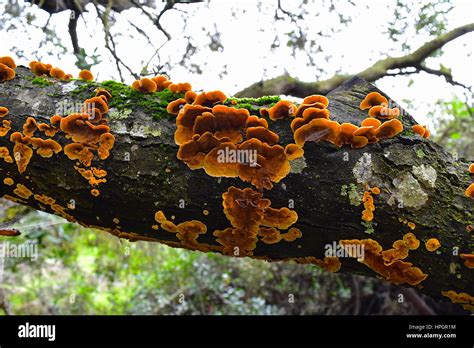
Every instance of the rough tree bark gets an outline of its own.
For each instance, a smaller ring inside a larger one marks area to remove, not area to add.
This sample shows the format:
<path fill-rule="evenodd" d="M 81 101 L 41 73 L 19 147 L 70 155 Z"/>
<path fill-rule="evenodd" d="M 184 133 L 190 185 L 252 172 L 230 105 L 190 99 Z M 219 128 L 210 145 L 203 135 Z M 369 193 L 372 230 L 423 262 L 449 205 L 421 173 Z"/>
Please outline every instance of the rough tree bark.
<path fill-rule="evenodd" d="M 314 82 L 304 82 L 287 75 L 280 76 L 264 81 L 257 82 L 249 86 L 236 94 L 237 97 L 256 97 L 264 95 L 290 95 L 303 98 L 308 95 L 315 94 L 326 94 L 355 75 L 359 76 L 369 82 L 373 82 L 383 77 L 417 73 L 422 72 L 444 77 L 449 83 L 467 88 L 467 87 L 454 80 L 449 69 L 442 69 L 438 70 L 427 67 L 424 62 L 428 57 L 448 43 L 463 35 L 474 31 L 474 23 L 470 23 L 456 28 L 432 40 L 427 42 L 414 51 L 404 56 L 396 57 L 389 57 L 379 60 L 369 67 L 355 74 L 339 74 L 325 80 L 321 80 Z M 407 68 L 412 68 L 412 71 L 401 71 Z M 401 69 L 397 72 L 390 72 L 396 69 Z"/>
<path fill-rule="evenodd" d="M 435 298 L 443 298 L 441 291 L 452 290 L 474 294 L 474 274 L 451 249 L 458 246 L 460 254 L 473 251 L 473 238 L 465 227 L 474 223 L 474 201 L 463 195 L 470 181 L 467 161 L 454 158 L 441 147 L 410 132 L 415 121 L 405 110 L 401 110 L 405 131 L 399 136 L 357 149 L 344 146 L 339 149 L 329 143 L 306 143 L 304 157 L 293 162 L 291 173 L 271 189 L 263 191 L 264 197 L 270 199 L 274 208 L 286 207 L 291 199 L 299 218 L 293 226 L 302 230 L 302 237 L 291 243 L 265 244 L 258 241 L 254 257 L 275 260 L 312 256 L 324 259 L 325 245 L 345 239 L 376 239 L 386 250 L 411 229 L 400 219 L 416 223 L 414 233 L 422 243 L 418 249 L 410 252 L 408 260 L 429 276 L 421 284 L 421 291 Z M 1 178 L 12 177 L 16 185 L 0 184 L 1 194 L 17 197 L 13 192 L 17 184 L 23 184 L 35 194 L 44 194 L 53 198 L 65 208 L 72 198 L 76 208 L 65 210 L 80 224 L 106 230 L 116 235 L 133 240 L 157 241 L 179 246 L 179 241 L 173 233 L 150 228 L 156 224 L 154 214 L 161 209 L 168 218 L 175 216 L 175 223 L 196 219 L 206 224 L 208 232 L 199 236 L 198 242 L 218 245 L 212 231 L 231 227 L 222 208 L 222 195 L 231 185 L 242 188 L 252 186 L 238 179 L 209 177 L 203 170 L 191 170 L 176 157 L 177 149 L 173 139 L 175 128 L 174 117 L 165 116 L 155 118 L 150 115 L 149 108 L 141 106 L 112 91 L 113 98 L 120 99 L 123 107 L 111 109 L 107 118 L 117 142 L 106 161 L 94 160 L 93 165 L 107 170 L 107 182 L 100 185 L 100 197 L 91 196 L 89 183 L 73 168 L 74 164 L 62 152 L 48 159 L 34 154 L 25 172 L 21 176 L 15 163 L 0 162 Z M 50 79 L 51 85 L 40 85 L 28 69 L 19 66 L 15 80 L 0 83 L 0 105 L 9 107 L 12 130 L 5 136 L 0 137 L 0 146 L 6 146 L 12 155 L 14 145 L 8 138 L 13 131 L 21 131 L 27 117 L 32 116 L 38 121 L 46 121 L 56 113 L 58 104 L 67 100 L 79 103 L 93 95 L 98 83 L 66 82 Z M 366 117 L 366 111 L 359 110 L 359 103 L 368 92 L 379 90 L 360 78 L 352 78 L 328 94 L 331 119 L 358 124 Z M 375 218 L 371 224 L 363 224 L 361 195 L 367 185 L 380 187 L 381 193 L 375 199 Z M 342 266 L 340 271 L 374 277 L 379 274 L 352 258 L 341 258 Z M 288 120 L 270 122 L 270 128 L 279 134 L 283 145 L 294 141 Z M 427 252 L 423 242 L 432 237 L 438 238 L 442 245 L 437 253 Z M 32 198 L 22 200 L 23 204 L 52 213 L 51 208 Z M 59 132 L 54 138 L 63 145 L 68 142 Z M 186 208 L 179 208 L 183 201 Z"/>

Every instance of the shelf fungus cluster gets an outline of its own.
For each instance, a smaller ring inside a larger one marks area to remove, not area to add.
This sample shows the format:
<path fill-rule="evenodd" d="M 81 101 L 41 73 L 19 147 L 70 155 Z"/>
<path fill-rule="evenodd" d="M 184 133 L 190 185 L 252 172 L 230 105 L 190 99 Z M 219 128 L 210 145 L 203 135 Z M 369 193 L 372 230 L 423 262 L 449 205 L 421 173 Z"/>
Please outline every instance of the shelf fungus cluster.
<path fill-rule="evenodd" d="M 279 135 L 268 129 L 268 122 L 263 118 L 250 114 L 248 110 L 221 105 L 226 99 L 225 95 L 217 90 L 212 92 L 204 92 L 196 96 L 192 104 L 188 104 L 185 99 L 178 99 L 168 105 L 168 112 L 177 114 L 176 122 L 175 141 L 179 148 L 177 157 L 188 165 L 192 169 L 204 169 L 208 175 L 216 177 L 237 177 L 259 188 L 270 189 L 290 172 L 290 161 L 302 156 L 304 151 L 295 144 L 288 144 L 286 148 L 278 144 Z"/>
<path fill-rule="evenodd" d="M 262 197 L 262 193 L 255 191 L 250 188 L 240 189 L 232 186 L 222 195 L 223 203 L 224 213 L 232 226 L 223 230 L 217 230 L 212 233 L 217 238 L 217 242 L 223 246 L 223 253 L 228 255 L 241 256 L 251 256 L 259 240 L 266 244 L 276 244 L 283 240 L 287 242 L 292 242 L 301 237 L 303 232 L 296 228 L 289 228 L 297 221 L 298 217 L 296 212 L 285 207 L 278 209 L 271 207 L 271 201 Z M 283 233 L 279 230 L 289 230 Z"/>
<path fill-rule="evenodd" d="M 338 147 L 345 145 L 349 145 L 353 148 L 360 148 L 364 147 L 368 144 L 377 142 L 382 139 L 391 138 L 403 131 L 403 125 L 399 120 L 395 119 L 399 114 L 398 108 L 390 109 L 386 107 L 375 112 L 369 112 L 369 117 L 362 122 L 360 127 L 350 123 L 339 123 L 330 119 L 330 112 L 327 108 L 329 105 L 329 101 L 326 97 L 319 95 L 312 95 L 304 99 L 301 105 L 297 107 L 289 101 L 280 101 L 272 107 L 268 109 L 261 109 L 260 114 L 268 117 L 272 120 L 278 120 L 287 117 L 292 117 L 291 128 L 294 133 L 294 140 L 297 146 L 303 147 L 305 143 L 310 141 L 315 142 L 327 141 Z M 377 93 L 375 94 L 381 98 L 380 100 L 369 94 L 361 105 L 363 109 L 368 105 L 372 105 L 371 110 L 381 107 L 378 103 L 387 102 L 386 98 Z M 377 117 L 387 121 L 382 123 Z"/>
<path fill-rule="evenodd" d="M 408 284 L 414 286 L 418 285 L 429 276 L 423 273 L 420 268 L 414 267 L 412 263 L 403 261 L 399 257 L 404 256 L 406 249 L 415 250 L 419 244 L 414 236 L 409 236 L 400 241 L 394 243 L 395 252 L 384 253 L 382 246 L 376 241 L 372 239 L 356 240 L 342 240 L 338 242 L 345 247 L 349 254 L 353 251 L 352 246 L 361 244 L 364 248 L 364 258 L 359 261 L 377 273 L 386 280 L 396 284 Z M 355 257 L 358 255 L 351 255 L 350 256 Z"/>
<path fill-rule="evenodd" d="M 446 297 L 448 298 L 454 303 L 462 305 L 464 309 L 473 311 L 474 309 L 474 297 L 470 295 L 467 293 L 459 293 L 453 290 L 448 290 L 450 291 L 442 291 L 441 294 Z"/>
<path fill-rule="evenodd" d="M 62 80 L 70 80 L 74 77 L 70 74 L 67 74 L 61 69 L 57 67 L 54 67 L 50 64 L 43 63 L 38 61 L 30 61 L 29 66 L 32 72 L 37 76 L 45 76 L 54 78 Z"/>
<path fill-rule="evenodd" d="M 369 222 L 373 220 L 374 216 L 373 212 L 375 211 L 375 207 L 374 200 L 372 194 L 376 195 L 380 194 L 380 190 L 378 187 L 374 187 L 366 191 L 365 190 L 362 200 L 364 207 L 364 209 L 362 215 L 362 219 L 365 221 Z"/>

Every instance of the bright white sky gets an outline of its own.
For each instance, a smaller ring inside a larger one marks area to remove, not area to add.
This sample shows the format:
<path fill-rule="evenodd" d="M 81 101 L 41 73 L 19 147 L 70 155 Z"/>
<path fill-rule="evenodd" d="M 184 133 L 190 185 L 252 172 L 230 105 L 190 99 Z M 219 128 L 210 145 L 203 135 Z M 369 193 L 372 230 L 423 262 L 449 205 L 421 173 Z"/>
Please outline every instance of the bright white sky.
<path fill-rule="evenodd" d="M 269 48 L 277 32 L 284 33 L 291 30 L 291 22 L 281 22 L 275 25 L 274 16 L 277 0 L 265 0 L 260 10 L 256 5 L 256 1 L 247 0 L 225 1 L 214 0 L 210 3 L 185 5 L 178 7 L 191 15 L 184 23 L 181 11 L 169 11 L 162 17 L 162 24 L 174 38 L 160 49 L 161 62 L 168 61 L 174 62 L 181 57 L 185 49 L 182 37 L 183 33 L 192 36 L 196 45 L 205 46 L 211 42 L 202 28 L 213 29 L 215 25 L 220 34 L 224 50 L 220 52 L 205 50 L 193 56 L 190 63 L 195 62 L 202 67 L 202 75 L 189 73 L 186 69 L 176 64 L 168 73 L 173 81 L 189 81 L 196 90 L 209 90 L 220 89 L 230 95 L 263 78 L 275 77 L 286 71 L 291 75 L 306 81 L 328 78 L 337 72 L 354 73 L 361 71 L 385 55 L 396 56 L 402 54 L 400 44 L 387 40 L 384 32 L 393 12 L 396 1 L 357 1 L 355 9 L 344 1 L 338 6 L 338 10 L 352 16 L 352 24 L 327 38 L 316 35 L 312 37 L 322 48 L 322 53 L 314 57 L 316 66 L 325 73 L 320 75 L 317 68 L 309 65 L 305 54 L 299 53 L 294 58 L 284 42 L 273 53 Z M 418 75 L 385 78 L 376 82 L 378 86 L 403 106 L 408 100 L 411 104 L 408 108 L 420 123 L 431 125 L 435 102 L 439 99 L 450 100 L 455 94 L 465 101 L 465 89 L 448 85 L 442 77 L 431 76 L 423 73 Z M 111 31 L 123 33 L 117 40 L 119 56 L 135 71 L 140 72 L 145 63 L 166 40 L 162 34 L 137 9 L 121 12 Z M 37 17 L 34 23 L 39 27 L 0 33 L 0 56 L 11 54 L 13 45 L 19 46 L 28 58 L 42 60 L 77 76 L 74 56 L 68 52 L 59 59 L 55 56 L 48 57 L 47 49 L 55 49 L 52 44 L 43 47 L 38 55 L 34 54 L 43 36 L 43 27 L 48 17 L 44 11 L 34 11 Z M 467 85 L 474 85 L 473 43 L 474 33 L 459 38 L 445 46 L 442 58 L 429 58 L 428 65 L 433 68 L 439 68 L 440 63 L 452 69 L 454 78 Z M 97 21 L 94 8 L 90 6 L 84 16 L 87 26 L 79 20 L 79 42 L 89 55 L 96 49 L 105 56 L 109 56 L 103 46 L 104 36 L 102 27 Z M 453 1 L 455 8 L 450 14 L 447 26 L 448 30 L 474 21 L 474 0 Z M 328 32 L 338 22 L 336 14 L 323 8 L 321 14 L 311 13 L 305 22 L 309 33 Z M 64 12 L 53 16 L 51 23 L 65 45 L 72 51 L 67 28 L 70 13 Z M 99 80 L 118 79 L 115 63 L 104 61 L 91 69 Z M 416 48 L 427 40 L 427 36 L 414 34 L 414 28 L 409 28 L 407 34 L 413 36 L 408 40 L 412 48 Z M 128 20 L 139 26 L 149 35 L 156 48 L 151 47 L 146 38 L 140 39 Z M 282 5 L 286 10 L 298 13 L 298 1 L 283 0 Z M 126 75 L 128 84 L 134 81 L 130 75 Z M 26 65 L 29 61 L 20 59 L 19 63 Z M 413 79 L 413 84 L 408 88 L 409 79 Z M 225 65 L 227 73 L 221 74 Z M 0 13 L 4 9 L 0 1 Z M 134 38 L 127 37 L 133 32 Z"/>

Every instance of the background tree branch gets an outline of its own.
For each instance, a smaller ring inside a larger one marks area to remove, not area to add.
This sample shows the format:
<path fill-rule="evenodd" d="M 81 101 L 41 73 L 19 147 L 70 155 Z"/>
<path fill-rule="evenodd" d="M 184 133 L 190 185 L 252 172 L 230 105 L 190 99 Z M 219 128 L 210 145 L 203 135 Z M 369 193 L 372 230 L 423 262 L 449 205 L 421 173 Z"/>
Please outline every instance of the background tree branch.
<path fill-rule="evenodd" d="M 313 82 L 304 82 L 292 77 L 285 75 L 255 83 L 239 92 L 235 94 L 238 97 L 258 97 L 264 95 L 290 95 L 298 97 L 303 97 L 313 94 L 322 94 L 324 95 L 345 81 L 356 75 L 369 82 L 373 82 L 385 76 L 393 76 L 405 74 L 402 69 L 413 68 L 417 69 L 413 73 L 422 71 L 439 76 L 445 77 L 448 82 L 454 85 L 466 86 L 454 81 L 449 71 L 443 71 L 431 69 L 424 65 L 425 60 L 435 52 L 451 41 L 470 32 L 474 31 L 474 22 L 466 25 L 456 28 L 426 43 L 411 53 L 400 57 L 390 57 L 382 59 L 378 61 L 368 68 L 355 74 L 339 74 L 325 80 Z M 399 73 L 390 71 L 395 69 L 399 69 Z"/>

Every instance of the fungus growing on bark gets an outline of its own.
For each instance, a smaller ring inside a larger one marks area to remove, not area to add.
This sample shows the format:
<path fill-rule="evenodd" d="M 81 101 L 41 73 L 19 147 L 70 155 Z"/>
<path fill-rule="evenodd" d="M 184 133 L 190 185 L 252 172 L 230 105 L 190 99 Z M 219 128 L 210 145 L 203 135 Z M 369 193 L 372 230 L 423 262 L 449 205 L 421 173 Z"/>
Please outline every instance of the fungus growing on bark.
<path fill-rule="evenodd" d="M 423 273 L 419 267 L 413 267 L 413 263 L 396 260 L 389 265 L 385 264 L 382 254 L 383 248 L 378 242 L 372 239 L 366 239 L 364 240 L 342 240 L 338 242 L 345 248 L 351 257 L 356 257 L 359 255 L 354 255 L 354 250 L 353 246 L 358 245 L 362 245 L 364 248 L 364 258 L 358 258 L 358 262 L 362 263 L 386 279 L 386 280 L 396 284 L 402 284 L 406 283 L 413 286 L 419 284 L 429 276 Z"/>
<path fill-rule="evenodd" d="M 0 136 L 4 136 L 10 131 L 11 127 L 11 122 L 8 120 L 2 120 L 0 127 Z"/>
<path fill-rule="evenodd" d="M 101 119 L 103 115 L 107 113 L 109 109 L 108 106 L 106 97 L 97 96 L 92 98 L 84 100 L 84 106 L 83 111 L 92 117 L 89 117 L 89 121 L 96 123 Z"/>
<path fill-rule="evenodd" d="M 281 234 L 277 228 L 287 228 L 297 221 L 297 213 L 286 208 L 275 209 L 270 207 L 271 201 L 262 197 L 262 194 L 249 188 L 241 189 L 232 186 L 222 195 L 223 201 L 224 212 L 233 227 L 222 230 L 217 230 L 212 234 L 217 237 L 217 242 L 223 246 L 223 253 L 238 256 L 246 256 L 253 255 L 253 251 L 256 247 L 258 236 L 262 237 L 261 241 L 267 244 L 273 244 L 277 243 L 283 239 L 287 241 L 293 241 L 302 236 L 301 231 L 295 228 L 290 229 L 287 233 Z M 261 223 L 269 228 L 259 227 Z"/>
<path fill-rule="evenodd" d="M 112 94 L 107 90 L 103 88 L 100 88 L 96 90 L 96 94 L 95 95 L 96 97 L 100 97 L 102 96 L 106 98 L 106 102 L 109 103 L 112 98 Z"/>
<path fill-rule="evenodd" d="M 9 163 L 13 163 L 13 160 L 11 156 L 10 157 L 9 149 L 6 147 L 0 147 L 0 158 L 4 160 L 5 162 Z"/>
<path fill-rule="evenodd" d="M 55 67 L 54 67 L 50 70 L 49 74 L 51 77 L 59 79 L 65 79 L 66 75 L 64 71 L 59 68 Z"/>
<path fill-rule="evenodd" d="M 171 114 L 177 115 L 181 109 L 187 102 L 185 99 L 181 98 L 180 98 L 169 103 L 167 107 L 167 112 Z"/>
<path fill-rule="evenodd" d="M 36 120 L 32 117 L 28 117 L 24 125 L 23 126 L 23 134 L 26 136 L 31 137 L 37 129 L 38 128 L 37 125 Z"/>
<path fill-rule="evenodd" d="M 335 140 L 334 139 L 334 144 L 338 147 L 340 147 L 346 144 L 350 144 L 352 145 L 355 141 L 359 141 L 362 139 L 358 139 L 354 140 L 354 136 L 353 133 L 358 130 L 358 127 L 350 123 L 344 123 L 340 125 L 340 130 Z M 361 138 L 363 137 L 359 137 L 357 138 Z M 297 118 L 295 121 L 298 120 Z M 363 139 L 362 142 L 364 142 Z"/>
<path fill-rule="evenodd" d="M 13 179 L 9 177 L 8 177 L 4 179 L 3 182 L 5 185 L 12 186 L 14 183 Z"/>
<path fill-rule="evenodd" d="M 143 93 L 152 93 L 156 91 L 157 91 L 157 84 L 152 80 L 148 78 L 142 78 L 142 79 L 134 81 L 131 86 L 134 89 Z"/>
<path fill-rule="evenodd" d="M 375 211 L 375 207 L 373 198 L 371 194 L 377 194 L 379 193 L 374 193 L 378 191 L 376 190 L 372 191 L 373 190 L 368 190 L 370 191 L 365 191 L 363 196 L 362 201 L 364 205 L 364 210 L 362 214 L 362 218 L 363 220 L 368 222 L 372 221 L 374 216 L 373 213 Z M 378 192 L 380 193 L 380 189 Z"/>
<path fill-rule="evenodd" d="M 474 198 L 474 183 L 471 183 L 467 189 L 466 188 L 465 195 L 470 198 Z"/>
<path fill-rule="evenodd" d="M 469 165 L 469 172 L 470 174 L 474 174 L 474 163 L 473 163 Z"/>
<path fill-rule="evenodd" d="M 67 137 L 71 138 L 73 142 L 94 144 L 98 143 L 101 135 L 109 132 L 110 128 L 106 125 L 94 125 L 88 121 L 90 115 L 86 114 L 80 114 L 76 113 L 63 118 L 60 121 L 60 129 L 67 134 Z"/>
<path fill-rule="evenodd" d="M 15 76 L 16 75 L 15 70 L 2 63 L 0 63 L 0 82 L 12 80 Z"/>
<path fill-rule="evenodd" d="M 289 259 L 292 260 L 300 264 L 313 264 L 318 266 L 326 270 L 327 271 L 334 273 L 338 271 L 341 267 L 341 263 L 338 257 L 332 256 L 326 256 L 323 260 L 317 259 L 318 258 L 311 256 L 307 256 L 309 257 L 303 257 L 293 258 Z"/>
<path fill-rule="evenodd" d="M 195 100 L 197 96 L 197 93 L 193 91 L 190 90 L 185 93 L 184 98 L 186 102 L 186 103 L 190 104 L 194 103 Z"/>
<path fill-rule="evenodd" d="M 0 57 L 0 64 L 3 64 L 12 69 L 16 69 L 16 63 L 15 63 L 13 58 L 9 56 L 2 56 L 4 57 Z"/>
<path fill-rule="evenodd" d="M 466 267 L 471 269 L 474 268 L 474 254 L 461 254 L 459 255 L 464 261 L 465 259 L 464 264 Z"/>
<path fill-rule="evenodd" d="M 340 124 L 334 121 L 323 118 L 313 120 L 301 127 L 297 129 L 294 133 L 294 139 L 296 144 L 302 147 L 304 146 L 305 142 L 310 141 L 319 142 L 325 140 L 334 143 L 334 142 L 338 135 L 340 130 Z"/>
<path fill-rule="evenodd" d="M 31 190 L 30 190 L 25 186 L 21 184 L 17 184 L 15 189 L 13 191 L 14 194 L 20 197 L 25 199 L 29 199 L 31 196 L 33 194 Z"/>
<path fill-rule="evenodd" d="M 92 196 L 97 197 L 100 195 L 100 191 L 96 189 L 92 189 L 90 192 Z"/>
<path fill-rule="evenodd" d="M 279 142 L 279 138 L 278 134 L 275 133 L 264 127 L 259 126 L 257 127 L 250 127 L 246 129 L 246 138 L 249 139 L 253 138 L 258 139 L 270 145 L 273 145 Z"/>
<path fill-rule="evenodd" d="M 367 94 L 363 101 L 360 104 L 360 109 L 362 110 L 369 109 L 374 106 L 381 105 L 383 104 L 388 105 L 388 101 L 386 97 L 382 96 L 380 93 L 376 92 L 372 92 L 368 94 Z"/>
<path fill-rule="evenodd" d="M 399 108 L 389 108 L 385 106 L 380 105 L 376 105 L 376 106 L 371 107 L 368 113 L 368 116 L 371 117 L 385 119 L 393 119 L 399 116 L 400 112 Z"/>
<path fill-rule="evenodd" d="M 176 93 L 185 93 L 189 91 L 191 91 L 192 88 L 190 84 L 186 82 L 187 83 L 176 83 L 178 84 L 172 83 L 167 87 L 171 92 Z"/>
<path fill-rule="evenodd" d="M 224 102 L 227 98 L 223 92 L 219 91 L 213 91 L 209 92 L 203 92 L 197 96 L 193 104 L 195 105 L 199 105 L 208 107 L 212 107 L 218 104 L 220 104 Z"/>
<path fill-rule="evenodd" d="M 285 148 L 284 152 L 287 157 L 288 160 L 291 161 L 301 157 L 304 155 L 304 150 L 299 146 L 295 144 L 289 143 Z"/>
<path fill-rule="evenodd" d="M 396 119 L 392 119 L 392 120 L 382 123 L 382 125 L 376 129 L 376 136 L 380 139 L 391 138 L 395 136 L 403 131 L 403 125 L 400 121 Z"/>
<path fill-rule="evenodd" d="M 245 125 L 246 128 L 251 127 L 261 127 L 268 128 L 268 122 L 263 118 L 259 118 L 258 116 L 252 115 L 248 117 L 246 122 Z"/>
<path fill-rule="evenodd" d="M 306 109 L 310 108 L 325 109 L 329 105 L 329 101 L 326 97 L 319 95 L 314 95 L 304 98 L 304 99 L 302 103 L 297 109 L 295 115 L 295 117 L 301 117 Z"/>
<path fill-rule="evenodd" d="M 290 164 L 284 152 L 284 148 L 279 145 L 273 145 L 273 146 L 254 138 L 252 138 L 239 144 L 239 149 L 244 150 L 248 153 L 257 153 L 257 163 L 239 163 L 239 177 L 243 180 L 251 183 L 258 188 L 262 188 L 271 189 L 273 186 L 272 182 L 278 182 L 286 176 L 290 171 Z"/>
<path fill-rule="evenodd" d="M 8 115 L 9 113 L 9 109 L 6 107 L 2 107 L 4 106 L 0 107 L 0 118 L 2 118 Z"/>
<path fill-rule="evenodd" d="M 115 142 L 115 137 L 110 133 L 105 133 L 100 136 L 99 141 L 99 146 L 97 150 L 99 158 L 102 160 L 104 160 L 109 157 L 110 153 L 110 151 L 113 147 Z"/>
<path fill-rule="evenodd" d="M 430 132 L 429 131 L 426 127 L 427 126 L 417 124 L 417 125 L 412 126 L 412 128 L 413 132 L 417 134 L 422 137 L 427 138 L 430 136 Z"/>
<path fill-rule="evenodd" d="M 438 239 L 434 238 L 429 238 L 425 243 L 426 250 L 430 251 L 431 252 L 436 251 L 441 245 Z"/>
<path fill-rule="evenodd" d="M 193 137 L 193 129 L 196 118 L 206 112 L 212 111 L 212 108 L 205 107 L 198 105 L 192 105 L 186 104 L 181 110 L 176 119 L 176 124 L 177 128 L 174 135 L 175 144 L 180 145 L 192 139 Z"/>
<path fill-rule="evenodd" d="M 462 305 L 464 309 L 469 310 L 474 310 L 474 297 L 470 295 L 467 293 L 457 293 L 457 292 L 453 290 L 448 290 L 450 291 L 441 291 L 442 295 L 449 298 L 452 302 L 453 303 Z"/>
<path fill-rule="evenodd" d="M 33 61 L 29 63 L 29 66 L 32 71 L 35 75 L 40 76 L 47 75 L 48 77 L 51 69 L 52 69 L 52 65 L 50 64 L 45 64 L 41 62 L 37 61 Z"/>
<path fill-rule="evenodd" d="M 196 135 L 190 140 L 180 146 L 176 157 L 187 164 L 189 168 L 194 169 L 203 168 L 205 156 L 222 143 L 226 143 L 225 146 L 229 146 L 235 149 L 235 145 L 229 142 L 229 138 L 217 139 L 211 132 L 207 132 L 200 136 Z M 217 163 L 218 170 L 220 166 L 223 171 L 229 170 L 227 164 L 223 163 Z M 216 163 L 217 161 L 217 155 L 216 157 Z"/>
<path fill-rule="evenodd" d="M 37 154 L 45 158 L 49 158 L 52 157 L 53 153 L 58 153 L 62 150 L 62 146 L 58 143 L 52 139 L 48 139 L 44 140 L 40 138 L 32 138 L 29 140 L 32 145 L 34 149 L 37 149 Z"/>
<path fill-rule="evenodd" d="M 268 117 L 274 121 L 288 117 L 294 117 L 296 113 L 297 108 L 292 102 L 284 100 L 280 100 L 275 105 L 268 109 L 266 108 L 260 108 L 260 115 Z"/>
<path fill-rule="evenodd" d="M 91 151 L 90 147 L 84 144 L 80 143 L 71 143 L 64 146 L 64 152 L 67 157 L 71 160 L 77 160 L 85 166 L 90 166 L 93 158 L 93 154 Z"/>
<path fill-rule="evenodd" d="M 79 74 L 79 78 L 85 81 L 93 81 L 94 77 L 90 70 L 81 70 Z"/>
<path fill-rule="evenodd" d="M 302 117 L 296 117 L 291 123 L 291 128 L 293 132 L 295 131 L 302 126 L 306 124 L 307 124 L 314 119 L 324 118 L 325 119 L 329 119 L 330 114 L 329 110 L 325 109 L 311 108 L 306 108 L 302 114 Z"/>
<path fill-rule="evenodd" d="M 27 137 L 23 137 L 21 133 L 17 132 L 13 132 L 10 137 L 10 141 L 15 142 L 15 145 L 13 149 L 13 156 L 15 159 L 18 169 L 19 173 L 21 174 L 25 171 L 28 164 L 33 154 L 33 150 L 28 146 L 28 141 Z"/>
<path fill-rule="evenodd" d="M 156 84 L 156 89 L 157 91 L 161 91 L 168 87 L 172 82 L 168 80 L 169 79 L 165 76 L 163 75 L 159 75 L 150 79 Z"/>
<path fill-rule="evenodd" d="M 392 244 L 393 248 L 385 251 L 382 251 L 382 255 L 385 265 L 389 265 L 393 264 L 396 260 L 400 260 L 405 259 L 408 255 L 410 250 L 415 250 L 420 246 L 420 242 L 413 233 L 408 233 L 404 235 L 403 240 L 397 240 Z"/>

